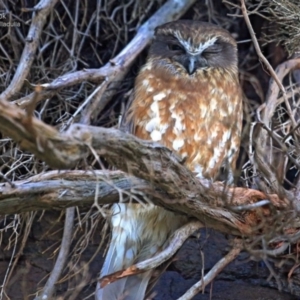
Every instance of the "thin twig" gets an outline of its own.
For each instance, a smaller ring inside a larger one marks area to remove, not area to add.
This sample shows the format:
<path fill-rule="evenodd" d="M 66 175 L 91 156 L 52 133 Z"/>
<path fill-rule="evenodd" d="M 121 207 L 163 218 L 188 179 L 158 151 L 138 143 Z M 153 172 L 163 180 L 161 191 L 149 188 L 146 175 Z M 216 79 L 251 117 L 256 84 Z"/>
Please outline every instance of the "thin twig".
<path fill-rule="evenodd" d="M 41 95 L 40 100 L 47 98 L 55 91 L 75 85 L 84 81 L 91 81 L 101 83 L 105 78 L 109 84 L 110 83 L 117 80 L 118 81 L 125 75 L 129 68 L 136 58 L 147 45 L 153 36 L 156 27 L 162 24 L 176 19 L 183 15 L 187 10 L 197 0 L 169 0 L 147 21 L 139 28 L 137 34 L 133 39 L 116 57 L 99 69 L 87 69 L 60 76 L 50 83 L 42 84 L 43 92 Z M 16 103 L 21 102 L 23 106 L 35 96 L 32 92 L 31 94 L 16 101 Z M 101 106 L 105 106 L 111 97 L 101 100 Z"/>
<path fill-rule="evenodd" d="M 232 250 L 216 264 L 214 266 L 204 277 L 190 288 L 184 295 L 177 299 L 178 300 L 188 300 L 193 298 L 194 297 L 206 287 L 210 282 L 214 280 L 219 273 L 231 262 L 238 256 L 241 251 L 243 247 L 242 241 L 238 239 L 236 239 L 234 243 L 234 246 Z"/>
<path fill-rule="evenodd" d="M 49 14 L 52 10 L 58 0 L 41 0 L 33 9 L 33 16 L 26 40 L 26 44 L 23 50 L 21 58 L 18 64 L 18 67 L 10 84 L 0 96 L 0 101 L 8 100 L 19 92 L 23 85 L 24 81 L 27 77 L 35 57 L 35 55 L 39 42 L 40 37 L 43 31 L 43 28 Z M 31 97 L 34 98 L 34 92 Z"/>
<path fill-rule="evenodd" d="M 262 53 L 258 42 L 254 31 L 250 21 L 245 3 L 245 0 L 240 0 L 241 4 L 241 9 L 252 40 L 254 46 L 257 54 L 262 61 L 265 65 L 270 73 L 272 77 L 276 82 L 278 86 L 283 93 L 285 92 L 285 89 L 274 70 L 267 59 L 266 58 Z"/>
<path fill-rule="evenodd" d="M 61 245 L 59 253 L 57 259 L 53 268 L 51 274 L 46 283 L 42 291 L 39 295 L 35 297 L 35 300 L 51 299 L 53 294 L 55 290 L 55 284 L 58 280 L 66 263 L 72 238 L 72 234 L 74 221 L 75 207 L 69 207 L 66 211 L 64 231 Z"/>

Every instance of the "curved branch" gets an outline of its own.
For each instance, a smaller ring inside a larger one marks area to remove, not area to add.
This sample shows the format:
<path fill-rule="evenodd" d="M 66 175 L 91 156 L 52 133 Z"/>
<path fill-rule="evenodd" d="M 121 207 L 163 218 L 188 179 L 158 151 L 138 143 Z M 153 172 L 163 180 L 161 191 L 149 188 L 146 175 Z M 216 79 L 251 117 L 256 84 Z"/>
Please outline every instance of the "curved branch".
<path fill-rule="evenodd" d="M 150 41 L 153 36 L 155 27 L 167 22 L 178 19 L 181 16 L 189 9 L 196 0 L 169 0 L 146 22 L 140 27 L 136 35 L 133 39 L 116 57 L 99 69 L 86 69 L 72 73 L 63 75 L 55 79 L 53 82 L 41 85 L 43 87 L 43 91 L 39 96 L 39 101 L 47 98 L 53 94 L 53 92 L 63 88 L 66 88 L 85 81 L 90 81 L 99 83 L 105 79 L 109 82 L 120 80 L 126 73 L 133 62 Z M 34 97 L 34 93 L 19 99 L 14 103 L 21 105 L 21 107 L 25 107 Z M 101 106 L 106 105 L 103 102 Z"/>
<path fill-rule="evenodd" d="M 161 264 L 169 259 L 176 253 L 186 240 L 189 237 L 197 230 L 203 227 L 202 223 L 198 221 L 194 221 L 187 224 L 175 231 L 170 240 L 168 246 L 164 250 L 160 252 L 155 256 L 144 261 L 135 264 L 131 266 L 124 270 L 118 271 L 103 277 L 98 280 L 100 288 L 102 288 L 109 284 L 110 284 L 122 278 L 133 275 L 145 272 L 149 270 L 154 269 L 161 265 Z"/>

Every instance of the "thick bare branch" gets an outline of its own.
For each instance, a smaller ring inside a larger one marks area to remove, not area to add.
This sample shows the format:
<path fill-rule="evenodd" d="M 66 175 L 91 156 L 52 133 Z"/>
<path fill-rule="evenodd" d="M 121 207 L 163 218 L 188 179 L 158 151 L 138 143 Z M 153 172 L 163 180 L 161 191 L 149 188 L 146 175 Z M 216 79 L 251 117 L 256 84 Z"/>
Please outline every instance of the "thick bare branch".
<path fill-rule="evenodd" d="M 257 225 L 266 217 L 270 216 L 270 211 L 267 206 L 259 207 L 249 211 L 240 211 L 239 214 L 228 211 L 224 205 L 224 199 L 230 199 L 230 206 L 234 208 L 242 204 L 253 203 L 268 198 L 273 205 L 279 209 L 284 207 L 285 203 L 279 200 L 276 195 L 266 195 L 260 191 L 240 188 L 229 188 L 225 190 L 221 183 L 208 184 L 204 180 L 196 182 L 194 188 L 182 194 L 180 198 L 175 198 L 177 186 L 176 182 L 169 181 L 172 187 L 168 192 L 148 182 L 128 175 L 120 171 L 54 171 L 32 177 L 27 180 L 14 182 L 14 187 L 8 183 L 0 185 L 0 213 L 17 213 L 34 210 L 45 209 L 63 209 L 74 205 L 89 206 L 94 203 L 96 189 L 98 189 L 98 204 L 118 203 L 120 190 L 123 194 L 136 194 L 137 196 L 145 194 L 156 204 L 181 213 L 185 213 L 198 219 L 206 225 L 220 231 L 239 235 L 252 233 Z M 168 169 L 156 173 L 161 179 L 168 176 Z M 154 165 L 159 165 L 160 161 L 153 161 Z M 207 204 L 208 199 L 213 201 Z"/>
<path fill-rule="evenodd" d="M 75 205 L 88 207 L 92 205 L 95 199 L 95 190 L 98 189 L 99 198 L 97 199 L 100 204 L 110 204 L 119 200 L 118 198 L 119 194 L 118 189 L 123 191 L 123 193 L 129 192 L 134 189 L 136 190 L 154 192 L 153 188 L 143 180 L 128 176 L 120 171 L 112 171 L 108 172 L 104 171 L 80 171 L 52 171 L 32 177 L 25 181 L 18 181 L 14 182 L 14 186 L 7 184 L 0 184 L 0 208 L 1 214 L 12 214 L 43 209 L 47 210 L 52 209 L 63 209 Z"/>
<path fill-rule="evenodd" d="M 73 166 L 82 158 L 86 157 L 90 149 L 95 149 L 99 154 L 104 156 L 112 165 L 139 178 L 145 179 L 164 191 L 170 196 L 164 199 L 174 199 L 168 203 L 162 200 L 158 204 L 166 207 L 171 206 L 175 210 L 186 213 L 199 219 L 205 218 L 208 226 L 216 227 L 216 222 L 220 225 L 219 231 L 231 231 L 235 228 L 237 233 L 241 232 L 250 233 L 253 229 L 247 223 L 255 224 L 262 217 L 257 215 L 258 220 L 249 213 L 245 215 L 251 218 L 247 221 L 236 214 L 224 209 L 224 198 L 232 200 L 237 190 L 229 192 L 223 187 L 215 189 L 211 186 L 202 186 L 194 175 L 182 165 L 176 156 L 168 149 L 152 142 L 144 141 L 115 129 L 109 129 L 76 124 L 71 126 L 68 132 L 61 133 L 33 117 L 28 116 L 25 112 L 6 102 L 0 101 L 0 128 L 2 132 L 7 134 L 20 143 L 21 147 L 32 152 L 39 158 L 47 162 L 50 166 L 61 169 Z M 217 205 L 223 208 L 219 209 Z"/>
<path fill-rule="evenodd" d="M 35 118 L 27 115 L 25 111 L 18 109 L 15 105 L 11 104 L 6 101 L 0 101 L 0 132 L 9 136 L 19 143 L 22 148 L 29 151 L 49 164 L 51 167 L 60 169 L 73 167 L 79 159 L 83 158 L 81 155 L 86 152 L 86 148 L 83 143 L 75 140 L 71 136 L 70 138 L 64 134 L 59 134 L 58 131 Z"/>
<path fill-rule="evenodd" d="M 245 201 L 245 196 L 249 191 L 237 188 L 229 189 L 221 185 L 204 182 L 200 184 L 198 179 L 182 164 L 172 151 L 156 143 L 141 140 L 133 136 L 115 129 L 110 129 L 76 124 L 71 126 L 67 132 L 61 133 L 33 117 L 29 116 L 23 111 L 5 101 L 0 101 L 0 128 L 2 132 L 7 134 L 20 143 L 21 147 L 32 152 L 39 158 L 47 162 L 50 166 L 61 169 L 73 166 L 81 159 L 87 156 L 91 150 L 105 157 L 111 164 L 119 169 L 151 183 L 164 194 L 156 197 L 154 203 L 175 211 L 187 214 L 200 220 L 205 220 L 206 225 L 217 229 L 223 232 L 229 232 L 233 234 L 249 234 L 256 230 L 255 226 L 261 222 L 263 218 L 270 215 L 270 211 L 264 207 L 259 207 L 253 211 L 248 211 L 242 215 L 225 209 L 229 205 L 243 205 L 266 199 L 272 200 L 272 197 L 256 191 L 256 196 Z M 273 204 L 283 207 L 287 203 L 279 201 L 276 195 Z M 60 201 L 61 195 L 59 195 L 56 201 Z M 79 187 L 78 181 L 75 189 Z M 44 201 L 49 201 L 46 197 Z"/>

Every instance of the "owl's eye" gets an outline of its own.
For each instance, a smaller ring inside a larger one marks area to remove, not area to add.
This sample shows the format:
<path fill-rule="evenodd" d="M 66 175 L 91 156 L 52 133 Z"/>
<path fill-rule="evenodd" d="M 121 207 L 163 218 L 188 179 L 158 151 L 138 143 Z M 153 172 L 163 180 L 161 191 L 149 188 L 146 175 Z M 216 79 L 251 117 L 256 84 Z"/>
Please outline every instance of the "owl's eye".
<path fill-rule="evenodd" d="M 204 53 L 212 54 L 221 52 L 222 50 L 222 46 L 221 48 L 220 44 L 215 44 L 211 46 L 204 50 Z"/>
<path fill-rule="evenodd" d="M 184 51 L 184 49 L 180 46 L 177 44 L 168 44 L 168 46 L 169 50 L 174 51 Z"/>

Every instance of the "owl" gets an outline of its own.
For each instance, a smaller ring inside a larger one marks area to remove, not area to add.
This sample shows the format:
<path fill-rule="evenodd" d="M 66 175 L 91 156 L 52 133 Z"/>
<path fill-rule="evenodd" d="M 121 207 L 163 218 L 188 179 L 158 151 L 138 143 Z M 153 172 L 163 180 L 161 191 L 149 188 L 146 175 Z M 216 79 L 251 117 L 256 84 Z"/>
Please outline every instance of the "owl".
<path fill-rule="evenodd" d="M 235 41 L 228 31 L 212 24 L 189 20 L 179 20 L 156 27 L 154 39 L 150 47 L 146 63 L 141 69 L 135 81 L 133 99 L 130 104 L 126 118 L 133 134 L 142 139 L 158 142 L 175 152 L 182 158 L 186 166 L 199 177 L 214 180 L 223 168 L 227 170 L 227 181 L 231 183 L 240 145 L 242 125 L 242 93 L 238 79 L 237 46 Z M 126 204 L 113 204 L 111 221 L 112 233 L 111 241 L 101 273 L 101 277 L 128 267 L 133 264 L 151 257 L 157 254 L 168 245 L 168 240 L 176 230 L 188 222 L 189 218 L 150 204 L 145 205 L 132 203 Z M 144 273 L 121 279 L 102 288 L 98 284 L 96 292 L 96 299 L 111 300 L 144 300 L 146 288 L 154 271 L 149 271 Z"/>

